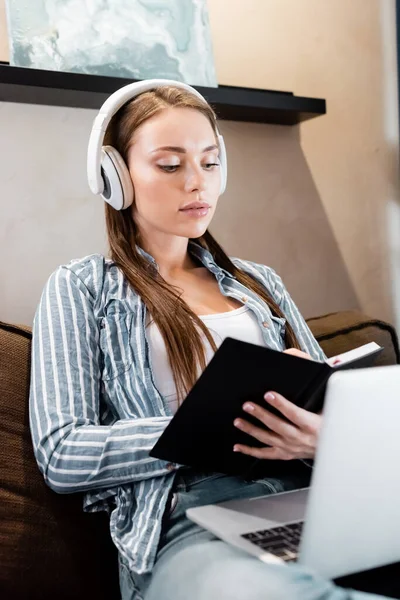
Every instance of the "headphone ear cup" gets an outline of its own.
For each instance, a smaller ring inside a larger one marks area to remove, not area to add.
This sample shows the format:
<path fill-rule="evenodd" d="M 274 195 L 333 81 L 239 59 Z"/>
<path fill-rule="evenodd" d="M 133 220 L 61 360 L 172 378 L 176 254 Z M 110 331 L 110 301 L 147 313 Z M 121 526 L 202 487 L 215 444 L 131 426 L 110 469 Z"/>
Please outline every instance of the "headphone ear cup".
<path fill-rule="evenodd" d="M 220 196 L 224 193 L 226 187 L 227 181 L 227 160 L 226 149 L 223 136 L 220 134 L 218 134 L 219 156 L 221 171 L 221 179 Z"/>
<path fill-rule="evenodd" d="M 134 196 L 134 191 L 128 168 L 119 152 L 111 146 L 102 146 L 101 171 L 104 184 L 104 189 L 101 195 L 104 200 L 117 210 L 121 210 L 127 208 L 132 204 Z"/>

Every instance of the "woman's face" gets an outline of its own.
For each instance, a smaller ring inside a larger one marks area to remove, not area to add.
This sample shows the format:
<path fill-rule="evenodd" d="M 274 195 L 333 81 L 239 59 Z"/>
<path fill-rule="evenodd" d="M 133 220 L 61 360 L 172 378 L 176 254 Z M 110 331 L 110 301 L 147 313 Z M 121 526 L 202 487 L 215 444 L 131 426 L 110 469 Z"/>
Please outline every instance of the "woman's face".
<path fill-rule="evenodd" d="M 140 233 L 148 239 L 157 233 L 188 238 L 197 238 L 204 234 L 214 214 L 219 194 L 221 178 L 216 137 L 208 118 L 193 108 L 167 108 L 143 123 L 135 132 L 132 145 L 128 153 L 128 166 L 135 192 L 135 198 L 132 210 L 133 217 Z M 195 202 L 203 208 L 186 208 Z"/>

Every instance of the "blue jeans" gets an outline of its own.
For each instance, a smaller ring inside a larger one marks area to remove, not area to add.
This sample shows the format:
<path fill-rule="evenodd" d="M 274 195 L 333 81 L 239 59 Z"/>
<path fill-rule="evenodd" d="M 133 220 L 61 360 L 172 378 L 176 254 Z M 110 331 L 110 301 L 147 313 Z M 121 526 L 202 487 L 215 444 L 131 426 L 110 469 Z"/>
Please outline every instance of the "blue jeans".
<path fill-rule="evenodd" d="M 191 507 L 237 499 L 248 498 L 308 486 L 308 477 L 304 474 L 290 475 L 277 479 L 265 479 L 248 483 L 240 478 L 213 473 L 201 473 L 182 468 L 176 477 L 169 507 L 164 517 L 163 526 L 156 562 L 151 573 L 143 575 L 131 574 L 125 562 L 120 557 L 120 581 L 122 600 L 295 600 L 377 600 L 384 597 L 339 588 L 310 570 L 300 566 L 267 564 L 248 554 L 222 541 L 186 518 L 185 511 Z"/>

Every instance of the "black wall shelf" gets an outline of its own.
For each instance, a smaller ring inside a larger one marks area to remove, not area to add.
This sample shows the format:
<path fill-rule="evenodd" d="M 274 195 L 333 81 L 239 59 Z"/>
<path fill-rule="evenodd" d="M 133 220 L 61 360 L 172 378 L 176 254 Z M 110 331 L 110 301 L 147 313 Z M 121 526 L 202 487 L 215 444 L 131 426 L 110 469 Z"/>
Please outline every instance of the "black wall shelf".
<path fill-rule="evenodd" d="M 43 70 L 11 66 L 6 63 L 0 63 L 0 101 L 98 109 L 110 94 L 119 88 L 135 80 L 102 76 Z M 217 88 L 195 86 L 198 90 L 212 105 L 220 119 L 286 125 L 293 125 L 326 113 L 326 101 L 321 99 L 296 96 L 292 93 L 221 85 Z"/>

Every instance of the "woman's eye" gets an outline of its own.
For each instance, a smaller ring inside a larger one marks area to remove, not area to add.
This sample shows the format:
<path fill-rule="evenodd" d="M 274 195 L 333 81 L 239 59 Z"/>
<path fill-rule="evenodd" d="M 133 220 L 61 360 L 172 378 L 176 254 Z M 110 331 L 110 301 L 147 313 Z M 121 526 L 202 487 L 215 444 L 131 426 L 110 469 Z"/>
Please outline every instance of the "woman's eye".
<path fill-rule="evenodd" d="M 159 168 L 165 172 L 169 173 L 173 173 L 179 169 L 181 165 L 158 165 Z M 206 163 L 202 165 L 203 169 L 207 170 L 211 170 L 215 167 L 221 166 L 217 163 L 211 162 L 213 163 Z"/>
<path fill-rule="evenodd" d="M 160 169 L 166 172 L 171 173 L 176 171 L 179 167 L 179 165 L 158 165 Z"/>

